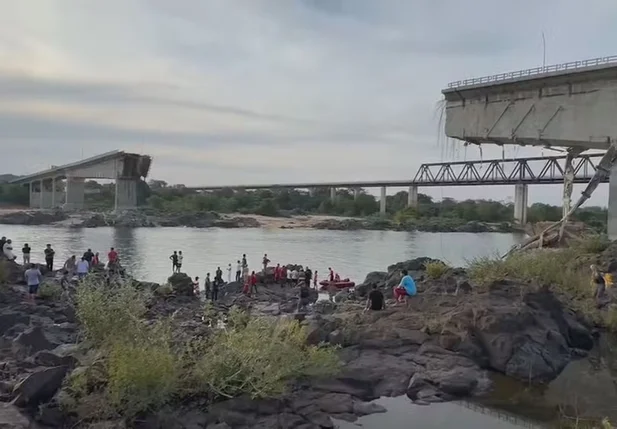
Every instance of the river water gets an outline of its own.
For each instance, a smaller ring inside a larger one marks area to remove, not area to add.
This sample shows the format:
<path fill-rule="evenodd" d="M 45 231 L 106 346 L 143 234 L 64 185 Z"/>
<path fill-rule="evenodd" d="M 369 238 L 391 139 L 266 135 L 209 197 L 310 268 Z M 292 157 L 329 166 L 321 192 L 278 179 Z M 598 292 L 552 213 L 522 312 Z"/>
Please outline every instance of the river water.
<path fill-rule="evenodd" d="M 207 272 L 213 273 L 219 265 L 224 270 L 230 262 L 235 271 L 235 262 L 246 252 L 250 268 L 258 270 L 264 252 L 275 263 L 299 263 L 318 271 L 322 279 L 330 266 L 342 276 L 360 283 L 370 271 L 385 271 L 388 265 L 421 256 L 441 259 L 454 266 L 463 266 L 472 258 L 502 254 L 523 239 L 522 235 L 490 233 L 438 233 L 375 231 L 334 231 L 291 229 L 216 229 L 160 228 L 118 229 L 111 228 L 77 229 L 43 226 L 22 226 L 0 225 L 0 234 L 12 239 L 17 255 L 25 242 L 33 248 L 32 258 L 34 262 L 42 262 L 44 246 L 50 242 L 56 251 L 58 266 L 72 254 L 80 255 L 88 248 L 101 253 L 101 260 L 105 262 L 108 249 L 113 246 L 118 250 L 123 264 L 133 276 L 144 281 L 164 282 L 171 272 L 169 257 L 173 250 L 182 250 L 184 255 L 183 271 L 192 276 L 204 277 Z M 418 407 L 405 398 L 382 398 L 377 401 L 388 409 L 387 413 L 367 416 L 354 423 L 336 422 L 340 429 L 381 427 L 385 429 L 401 429 L 406 428 L 429 429 L 455 426 L 465 429 L 484 427 L 507 429 L 526 427 L 542 427 L 539 422 L 552 419 L 554 409 L 566 400 L 564 392 L 575 392 L 572 402 L 581 405 L 580 387 L 583 382 L 588 404 L 605 405 L 593 410 L 595 415 L 612 415 L 607 409 L 617 402 L 617 390 L 606 365 L 598 365 L 607 355 L 601 353 L 597 359 L 573 362 L 555 382 L 539 392 L 508 380 L 497 380 L 495 393 L 487 401 L 440 404 Z"/>

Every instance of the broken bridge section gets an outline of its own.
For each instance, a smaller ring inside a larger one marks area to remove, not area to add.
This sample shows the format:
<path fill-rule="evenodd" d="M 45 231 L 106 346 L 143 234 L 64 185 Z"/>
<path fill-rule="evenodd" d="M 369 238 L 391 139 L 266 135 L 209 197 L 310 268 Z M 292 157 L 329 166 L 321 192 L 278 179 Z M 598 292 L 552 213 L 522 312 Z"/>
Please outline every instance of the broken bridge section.
<path fill-rule="evenodd" d="M 500 145 L 509 144 L 568 148 L 570 156 L 574 157 L 584 151 L 590 149 L 606 150 L 617 144 L 617 56 L 604 57 L 512 72 L 452 82 L 442 92 L 445 98 L 445 133 L 448 137 L 475 144 L 487 143 Z M 617 167 L 611 166 L 611 178 L 609 184 L 609 195 L 608 234 L 611 239 L 617 239 Z M 564 216 L 569 204 L 574 175 L 571 166 L 564 176 Z M 517 200 L 525 200 L 527 194 L 521 183 L 517 190 Z M 524 212 L 518 215 L 524 219 Z"/>
<path fill-rule="evenodd" d="M 137 183 L 148 175 L 152 159 L 148 156 L 125 152 L 116 150 L 77 162 L 60 166 L 54 166 L 48 170 L 43 171 L 13 180 L 12 184 L 27 185 L 30 189 L 30 207 L 34 208 L 49 209 L 61 207 L 68 210 L 78 210 L 83 208 L 85 189 L 84 184 L 86 179 L 112 179 L 116 181 L 115 204 L 115 210 L 126 210 L 135 208 L 137 204 Z"/>

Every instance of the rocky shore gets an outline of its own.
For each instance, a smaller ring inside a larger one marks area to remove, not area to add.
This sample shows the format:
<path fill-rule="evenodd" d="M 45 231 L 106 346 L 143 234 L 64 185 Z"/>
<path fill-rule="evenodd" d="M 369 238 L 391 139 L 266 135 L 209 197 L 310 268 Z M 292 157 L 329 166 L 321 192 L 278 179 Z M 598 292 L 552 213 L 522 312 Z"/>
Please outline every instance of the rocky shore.
<path fill-rule="evenodd" d="M 379 397 L 406 395 L 417 404 L 427 404 L 490 393 L 492 374 L 497 373 L 532 383 L 545 383 L 555 378 L 571 360 L 585 356 L 594 345 L 594 332 L 547 287 L 505 279 L 493 283 L 487 288 L 479 288 L 470 281 L 464 269 L 449 269 L 436 278 L 428 278 L 425 265 L 433 260 L 422 258 L 391 265 L 386 271 L 370 273 L 355 290 L 341 290 L 335 298 L 336 303 L 317 300 L 317 291 L 311 293 L 312 309 L 306 313 L 297 313 L 298 289 L 261 284 L 259 293 L 252 298 L 241 294 L 241 284 L 231 283 L 222 288 L 216 310 L 226 314 L 233 306 L 248 310 L 252 315 L 297 319 L 308 331 L 308 341 L 314 344 L 323 342 L 337 345 L 343 365 L 340 374 L 326 379 L 297 380 L 285 397 L 256 401 L 244 396 L 214 403 L 200 397 L 175 403 L 143 415 L 129 426 L 121 418 L 92 422 L 76 421 L 72 411 L 61 407 L 63 396 L 67 395 L 65 378 L 85 370 L 86 362 L 92 362 L 92 352 L 79 343 L 80 329 L 72 301 L 66 294 L 47 294 L 34 306 L 24 303 L 25 290 L 21 266 L 5 261 L 3 266 L 6 283 L 0 290 L 0 332 L 3 346 L 0 350 L 0 427 L 26 429 L 37 423 L 41 427 L 107 429 L 132 427 L 147 428 L 241 429 L 256 428 L 333 428 L 332 418 L 353 421 L 363 415 L 386 411 L 381 407 L 368 402 Z M 170 278 L 171 293 L 159 295 L 149 303 L 148 318 L 152 320 L 173 316 L 179 336 L 202 335 L 210 329 L 203 321 L 204 306 L 193 294 L 189 276 L 177 274 Z M 375 285 L 390 298 L 391 287 L 399 281 L 402 269 L 407 269 L 417 281 L 419 293 L 407 306 L 393 306 L 390 300 L 385 311 L 363 313 L 365 295 Z M 157 291 L 160 285 L 139 283 L 139 287 Z M 54 277 L 46 277 L 46 284 L 58 286 Z"/>
<path fill-rule="evenodd" d="M 49 225 L 74 228 L 119 227 L 128 228 L 151 227 L 238 228 L 251 228 L 264 227 L 269 228 L 292 229 L 355 230 L 382 230 L 436 232 L 466 232 L 470 233 L 493 232 L 509 232 L 518 231 L 517 227 L 508 223 L 495 224 L 479 222 L 467 222 L 439 219 L 430 219 L 401 225 L 389 219 L 375 218 L 350 218 L 326 216 L 293 216 L 272 218 L 254 215 L 232 215 L 209 212 L 190 213 L 175 215 L 140 210 L 112 213 L 105 212 L 97 213 L 68 213 L 61 211 L 48 211 L 32 210 L 30 211 L 12 211 L 0 214 L 0 224 L 19 225 Z"/>

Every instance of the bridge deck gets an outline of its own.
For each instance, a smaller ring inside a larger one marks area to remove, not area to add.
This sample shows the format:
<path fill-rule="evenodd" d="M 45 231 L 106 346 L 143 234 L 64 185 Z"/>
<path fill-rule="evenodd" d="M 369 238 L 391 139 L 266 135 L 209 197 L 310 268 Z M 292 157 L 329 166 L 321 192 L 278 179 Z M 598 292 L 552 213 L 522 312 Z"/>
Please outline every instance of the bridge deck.
<path fill-rule="evenodd" d="M 575 74 L 615 67 L 617 67 L 617 55 L 578 61 L 570 62 L 509 72 L 486 76 L 455 81 L 449 83 L 447 88 L 441 92 L 445 94 L 462 90 L 490 86 L 535 79 Z"/>
<path fill-rule="evenodd" d="M 26 184 L 31 182 L 54 177 L 60 179 L 66 177 L 67 172 L 73 169 L 88 167 L 111 160 L 120 158 L 130 154 L 117 150 L 112 151 L 71 163 L 60 166 L 55 166 L 49 169 L 45 170 L 15 179 L 10 182 L 12 184 Z"/>
<path fill-rule="evenodd" d="M 432 163 L 422 164 L 412 180 L 358 181 L 336 182 L 311 182 L 284 184 L 250 184 L 187 187 L 191 189 L 201 191 L 216 190 L 227 188 L 238 189 L 289 189 L 298 188 L 303 189 L 329 187 L 340 188 L 363 188 L 419 186 L 423 187 L 446 186 L 472 186 L 495 185 L 536 184 L 548 184 L 563 183 L 563 177 L 565 156 L 537 157 Z M 575 173 L 574 183 L 588 183 L 597 170 L 592 160 L 604 156 L 599 153 L 579 156 L 573 162 Z"/>

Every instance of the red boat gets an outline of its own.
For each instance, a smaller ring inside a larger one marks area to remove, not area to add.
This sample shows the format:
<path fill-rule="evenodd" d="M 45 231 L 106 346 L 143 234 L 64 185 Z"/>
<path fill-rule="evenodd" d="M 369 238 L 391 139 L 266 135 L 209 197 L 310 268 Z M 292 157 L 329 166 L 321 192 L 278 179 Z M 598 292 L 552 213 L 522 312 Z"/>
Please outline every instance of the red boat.
<path fill-rule="evenodd" d="M 323 290 L 327 289 L 331 284 L 332 283 L 336 288 L 340 289 L 353 287 L 355 286 L 355 282 L 351 281 L 347 278 L 348 279 L 344 279 L 337 281 L 331 282 L 328 280 L 323 280 L 318 283 L 322 286 L 321 289 Z"/>

